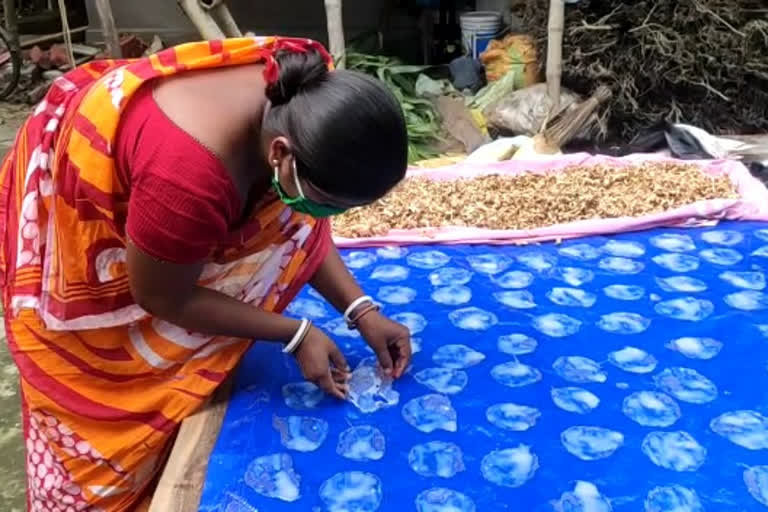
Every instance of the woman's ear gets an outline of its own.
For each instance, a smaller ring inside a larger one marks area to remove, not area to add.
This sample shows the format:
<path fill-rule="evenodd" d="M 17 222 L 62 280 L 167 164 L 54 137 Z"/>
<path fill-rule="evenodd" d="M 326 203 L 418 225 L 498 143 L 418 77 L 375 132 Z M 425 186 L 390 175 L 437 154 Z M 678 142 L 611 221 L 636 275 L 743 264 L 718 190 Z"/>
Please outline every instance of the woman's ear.
<path fill-rule="evenodd" d="M 284 191 L 291 197 L 296 197 L 299 195 L 293 175 L 293 165 L 294 157 L 291 151 L 290 143 L 286 137 L 279 136 L 272 139 L 269 144 L 268 157 L 269 164 L 273 171 L 276 167 L 278 170 L 278 179 Z"/>
<path fill-rule="evenodd" d="M 278 166 L 283 167 L 292 157 L 290 143 L 286 137 L 282 136 L 277 136 L 270 140 L 267 152 L 268 162 L 271 168 Z"/>

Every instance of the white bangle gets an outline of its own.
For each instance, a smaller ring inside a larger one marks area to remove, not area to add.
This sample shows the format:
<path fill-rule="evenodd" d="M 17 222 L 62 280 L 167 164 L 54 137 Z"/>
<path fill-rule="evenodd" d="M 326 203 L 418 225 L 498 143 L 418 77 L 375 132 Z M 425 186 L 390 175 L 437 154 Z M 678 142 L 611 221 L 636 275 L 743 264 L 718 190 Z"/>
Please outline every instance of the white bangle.
<path fill-rule="evenodd" d="M 307 319 L 302 319 L 299 327 L 294 335 L 288 344 L 283 348 L 282 353 L 292 353 L 296 350 L 306 337 L 307 332 L 311 326 L 311 322 Z"/>
<path fill-rule="evenodd" d="M 366 302 L 374 302 L 372 297 L 366 295 L 359 298 L 355 300 L 348 306 L 343 315 L 344 320 L 348 325 L 350 322 L 350 316 L 354 311 L 357 307 Z"/>

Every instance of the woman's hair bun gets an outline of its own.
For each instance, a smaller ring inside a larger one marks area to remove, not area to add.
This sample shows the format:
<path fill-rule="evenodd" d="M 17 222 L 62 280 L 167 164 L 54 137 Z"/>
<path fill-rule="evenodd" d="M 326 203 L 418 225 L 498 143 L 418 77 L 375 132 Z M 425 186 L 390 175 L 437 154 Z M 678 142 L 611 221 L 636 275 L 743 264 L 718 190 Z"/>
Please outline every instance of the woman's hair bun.
<path fill-rule="evenodd" d="M 281 105 L 289 102 L 292 97 L 322 82 L 328 73 L 328 65 L 320 53 L 312 49 L 308 49 L 304 52 L 299 52 L 288 50 L 281 50 L 275 55 L 278 71 L 278 79 L 273 83 L 268 85 L 266 89 L 267 97 L 274 106 Z"/>

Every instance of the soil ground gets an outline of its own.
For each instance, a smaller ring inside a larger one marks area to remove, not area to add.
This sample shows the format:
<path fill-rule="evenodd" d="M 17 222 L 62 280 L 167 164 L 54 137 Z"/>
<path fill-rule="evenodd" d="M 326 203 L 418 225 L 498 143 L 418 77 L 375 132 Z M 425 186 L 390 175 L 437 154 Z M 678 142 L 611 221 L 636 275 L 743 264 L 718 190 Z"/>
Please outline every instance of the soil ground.
<path fill-rule="evenodd" d="M 4 324 L 0 321 L 0 474 L 4 475 L 0 491 L 0 510 L 6 512 L 21 512 L 24 508 L 25 478 L 24 449 L 21 432 L 20 403 L 18 391 L 18 372 L 8 352 Z M 26 105 L 19 105 L 0 102 L 0 159 L 4 157 L 7 151 L 13 144 L 17 131 L 29 113 L 30 107 Z"/>

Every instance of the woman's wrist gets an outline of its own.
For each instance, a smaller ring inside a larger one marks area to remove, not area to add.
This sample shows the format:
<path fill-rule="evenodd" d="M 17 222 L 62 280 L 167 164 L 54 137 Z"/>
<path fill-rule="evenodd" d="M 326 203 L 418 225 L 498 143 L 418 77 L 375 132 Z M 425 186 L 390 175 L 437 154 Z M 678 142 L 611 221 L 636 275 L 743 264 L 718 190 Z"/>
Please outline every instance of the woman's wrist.
<path fill-rule="evenodd" d="M 368 326 L 374 324 L 376 320 L 381 314 L 378 307 L 363 315 L 355 322 L 356 326 L 355 327 L 362 333 L 366 332 Z"/>
<path fill-rule="evenodd" d="M 359 313 L 364 307 L 367 307 L 373 304 L 373 297 L 366 295 L 361 295 L 354 299 L 349 302 L 343 313 L 344 320 L 349 324 L 353 321 L 354 315 Z"/>
<path fill-rule="evenodd" d="M 369 296 L 362 296 L 351 302 L 344 314 L 344 319 L 346 322 L 349 329 L 357 329 L 361 321 L 375 313 L 380 309 L 379 305 Z"/>
<path fill-rule="evenodd" d="M 278 335 L 274 339 L 282 345 L 287 345 L 293 338 L 302 325 L 302 319 L 296 319 L 280 315 L 276 315 L 277 317 L 275 325 L 275 330 Z"/>
<path fill-rule="evenodd" d="M 284 353 L 292 354 L 298 350 L 301 344 L 302 344 L 312 328 L 312 322 L 307 319 L 302 319 L 298 328 L 290 340 L 283 349 Z"/>

